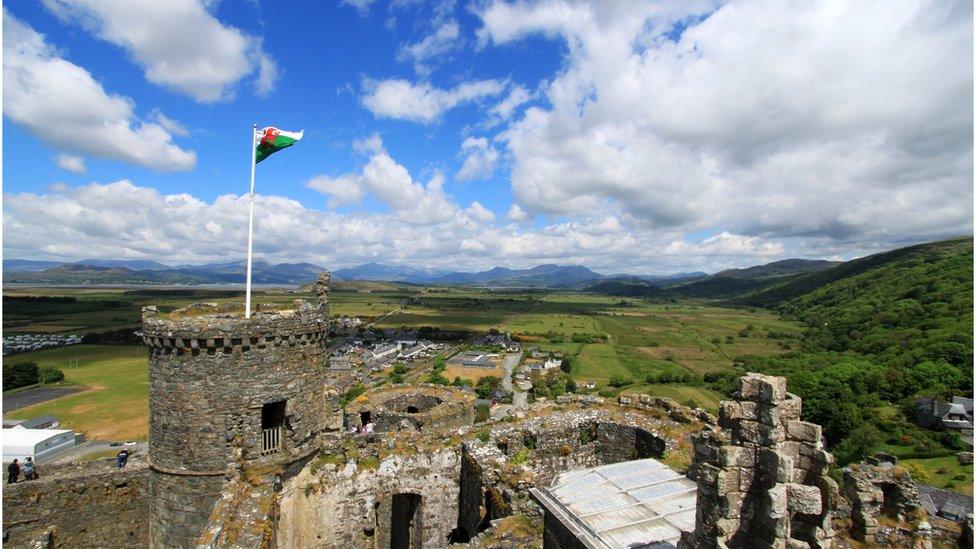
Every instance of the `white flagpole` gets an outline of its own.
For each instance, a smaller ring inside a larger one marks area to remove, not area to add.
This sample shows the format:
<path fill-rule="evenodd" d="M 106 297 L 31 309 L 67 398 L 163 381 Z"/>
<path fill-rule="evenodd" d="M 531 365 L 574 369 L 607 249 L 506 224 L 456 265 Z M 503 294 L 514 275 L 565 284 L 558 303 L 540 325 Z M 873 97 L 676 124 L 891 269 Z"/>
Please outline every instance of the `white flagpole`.
<path fill-rule="evenodd" d="M 252 269 L 253 218 L 254 187 L 256 158 L 256 148 L 255 140 L 257 132 L 257 124 L 252 124 L 252 137 L 250 141 L 251 169 L 251 176 L 249 200 L 248 248 L 247 253 L 246 278 L 246 318 L 250 318 L 251 314 L 251 291 Z"/>

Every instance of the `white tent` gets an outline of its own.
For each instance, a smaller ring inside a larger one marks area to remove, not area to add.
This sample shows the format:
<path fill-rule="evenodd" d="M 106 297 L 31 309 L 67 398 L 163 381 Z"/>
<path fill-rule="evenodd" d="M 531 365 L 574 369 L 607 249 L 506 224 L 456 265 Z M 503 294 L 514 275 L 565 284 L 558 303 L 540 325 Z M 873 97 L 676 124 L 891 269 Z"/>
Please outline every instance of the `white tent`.
<path fill-rule="evenodd" d="M 46 459 L 60 454 L 75 446 L 75 435 L 73 430 L 47 429 L 3 429 L 0 433 L 2 440 L 2 459 L 4 463 L 8 463 L 15 459 L 22 461 L 28 456 L 32 456 L 35 462 L 41 462 Z"/>

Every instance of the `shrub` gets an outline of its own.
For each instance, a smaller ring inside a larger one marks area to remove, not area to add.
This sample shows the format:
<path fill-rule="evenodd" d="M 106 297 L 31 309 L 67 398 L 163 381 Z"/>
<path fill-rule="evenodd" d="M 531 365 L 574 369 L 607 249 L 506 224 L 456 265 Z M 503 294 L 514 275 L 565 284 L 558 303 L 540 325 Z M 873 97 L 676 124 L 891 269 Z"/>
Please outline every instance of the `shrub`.
<path fill-rule="evenodd" d="M 609 382 L 612 387 L 619 388 L 630 384 L 634 381 L 630 377 L 618 374 L 610 375 Z"/>
<path fill-rule="evenodd" d="M 914 481 L 919 482 L 926 482 L 930 480 L 930 473 L 920 464 L 915 462 L 903 463 L 903 468 L 908 471 Z"/>
<path fill-rule="evenodd" d="M 341 406 L 344 406 L 351 402 L 356 398 L 361 395 L 366 391 L 366 387 L 362 385 L 356 385 L 349 389 L 343 396 L 340 400 Z"/>
<path fill-rule="evenodd" d="M 490 407 L 486 404 L 480 404 L 475 407 L 475 422 L 482 422 L 487 421 L 490 417 Z"/>
<path fill-rule="evenodd" d="M 44 366 L 39 368 L 39 383 L 53 383 L 61 381 L 64 379 L 64 374 L 62 370 L 52 366 Z"/>
<path fill-rule="evenodd" d="M 528 448 L 524 448 L 519 450 L 515 455 L 510 458 L 510 463 L 514 465 L 519 465 L 523 464 L 527 460 L 529 452 Z"/>
<path fill-rule="evenodd" d="M 490 440 L 490 431 L 487 429 L 482 429 L 484 430 L 479 431 L 476 436 L 481 442 L 486 443 Z"/>

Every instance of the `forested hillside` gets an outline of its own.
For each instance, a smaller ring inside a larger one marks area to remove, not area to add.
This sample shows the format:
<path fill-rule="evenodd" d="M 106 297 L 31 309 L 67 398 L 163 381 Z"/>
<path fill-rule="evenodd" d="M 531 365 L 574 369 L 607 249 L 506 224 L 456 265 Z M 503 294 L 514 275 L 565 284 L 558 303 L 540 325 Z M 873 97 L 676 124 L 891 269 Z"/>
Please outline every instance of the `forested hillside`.
<path fill-rule="evenodd" d="M 792 298 L 779 302 L 774 308 L 809 325 L 800 350 L 780 357 L 740 357 L 737 364 L 744 369 L 788 376 L 791 390 L 804 398 L 804 417 L 822 425 L 841 462 L 860 458 L 888 440 L 913 437 L 899 431 L 896 437 L 891 431 L 898 422 L 878 420 L 877 411 L 887 404 L 898 405 L 907 410 L 913 398 L 920 395 L 947 398 L 953 395 L 972 395 L 973 339 L 973 240 L 959 239 L 911 247 L 854 261 L 786 283 L 775 290 L 781 295 L 792 294 Z M 955 443 L 948 434 L 940 442 L 951 448 Z"/>

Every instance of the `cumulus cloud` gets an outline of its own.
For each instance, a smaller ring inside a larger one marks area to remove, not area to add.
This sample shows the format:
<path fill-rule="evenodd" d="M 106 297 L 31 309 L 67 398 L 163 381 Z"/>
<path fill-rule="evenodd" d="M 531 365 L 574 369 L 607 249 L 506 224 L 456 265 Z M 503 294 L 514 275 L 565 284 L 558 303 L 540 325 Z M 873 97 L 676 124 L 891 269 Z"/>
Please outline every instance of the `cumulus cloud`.
<path fill-rule="evenodd" d="M 456 213 L 458 208 L 443 190 L 444 176 L 438 172 L 424 185 L 414 180 L 407 169 L 393 159 L 385 149 L 379 136 L 375 135 L 354 144 L 356 150 L 370 155 L 367 163 L 360 171 L 335 177 L 320 175 L 309 180 L 306 185 L 310 188 L 329 196 L 329 207 L 357 203 L 370 193 L 395 212 L 404 222 L 421 225 L 438 223 L 450 218 Z"/>
<path fill-rule="evenodd" d="M 158 123 L 137 120 L 132 101 L 126 97 L 108 93 L 87 70 L 62 58 L 43 36 L 4 10 L 3 17 L 3 113 L 12 121 L 25 127 L 30 133 L 59 149 L 127 162 L 162 171 L 183 171 L 193 169 L 196 163 L 195 153 L 181 149 L 173 143 L 171 132 Z"/>
<path fill-rule="evenodd" d="M 791 239 L 785 251 L 826 250 L 842 242 L 850 249 L 972 232 L 973 22 L 972 3 L 927 1 L 849 3 L 740 0 L 719 5 L 711 2 L 566 2 L 489 2 L 479 14 L 483 24 L 477 35 L 484 47 L 502 47 L 536 33 L 561 40 L 567 45 L 565 67 L 542 89 L 546 104 L 529 108 L 502 133 L 513 160 L 512 185 L 517 203 L 529 211 L 572 216 L 618 209 L 629 226 L 682 233 L 720 227 L 728 231 L 723 246 L 734 238 Z"/>
<path fill-rule="evenodd" d="M 480 80 L 463 83 L 451 89 L 443 89 L 437 88 L 428 83 L 419 83 L 415 84 L 403 79 L 389 79 L 377 82 L 371 81 L 365 82 L 366 94 L 362 100 L 363 105 L 377 117 L 398 119 L 426 123 L 430 123 L 438 119 L 442 113 L 462 104 L 493 96 L 499 95 L 504 89 L 504 83 L 498 80 Z"/>
<path fill-rule="evenodd" d="M 531 219 L 532 217 L 529 213 L 524 210 L 517 204 L 512 204 L 506 215 L 507 219 L 514 222 L 521 222 L 526 221 Z"/>
<path fill-rule="evenodd" d="M 714 236 L 708 237 L 698 242 L 689 242 L 678 240 L 671 242 L 662 252 L 666 255 L 693 256 L 721 256 L 744 257 L 752 256 L 761 257 L 777 257 L 783 254 L 785 248 L 781 243 L 765 241 L 757 237 L 750 237 L 732 234 L 726 231 Z"/>
<path fill-rule="evenodd" d="M 267 94 L 273 89 L 278 69 L 273 60 L 263 49 L 261 39 L 221 23 L 207 10 L 211 3 L 203 0 L 169 0 L 162 2 L 150 0 L 44 0 L 44 5 L 63 22 L 78 24 L 101 39 L 123 48 L 144 71 L 145 77 L 151 82 L 189 96 L 200 102 L 209 103 L 232 97 L 235 84 L 250 74 L 257 74 L 255 86 L 257 94 Z"/>
<path fill-rule="evenodd" d="M 76 173 L 86 173 L 86 167 L 84 159 L 78 156 L 66 154 L 59 154 L 56 159 L 56 163 L 59 168 Z"/>
<path fill-rule="evenodd" d="M 473 201 L 470 205 L 464 212 L 473 219 L 482 222 L 492 222 L 495 218 L 494 213 L 489 210 L 477 201 Z"/>
<path fill-rule="evenodd" d="M 463 181 L 477 179 L 489 179 L 492 175 L 500 153 L 492 146 L 486 138 L 482 137 L 477 138 L 469 137 L 464 140 L 461 147 L 461 154 L 465 159 L 461 167 L 455 176 L 458 181 Z"/>
<path fill-rule="evenodd" d="M 402 61 L 412 61 L 416 72 L 422 75 L 429 74 L 433 65 L 443 61 L 446 56 L 460 47 L 463 42 L 459 40 L 460 30 L 456 20 L 450 19 L 438 26 L 435 31 L 425 37 L 418 42 L 401 46 L 397 54 L 398 59 Z"/>
<path fill-rule="evenodd" d="M 815 248 L 805 239 L 775 239 L 724 232 L 700 240 L 687 239 L 680 231 L 641 229 L 614 215 L 581 216 L 540 227 L 525 225 L 494 225 L 491 212 L 475 201 L 462 211 L 452 206 L 452 214 L 430 224 L 420 224 L 402 214 L 406 211 L 340 213 L 309 208 L 294 200 L 280 196 L 258 195 L 255 200 L 255 252 L 263 260 L 284 262 L 307 261 L 333 268 L 375 261 L 477 271 L 495 266 L 528 267 L 543 263 L 584 264 L 600 272 L 661 273 L 695 270 L 712 272 L 731 267 L 758 264 L 788 256 L 829 257 L 836 253 L 828 247 Z M 209 202 L 187 194 L 168 194 L 124 180 L 105 184 L 96 183 L 74 187 L 56 183 L 43 193 L 4 194 L 3 207 L 4 252 L 7 257 L 74 260 L 86 257 L 147 258 L 175 264 L 238 260 L 246 253 L 247 195 L 222 195 Z M 877 247 L 847 248 L 843 250 L 843 258 L 879 251 Z M 405 196 L 420 193 L 400 190 Z"/>

